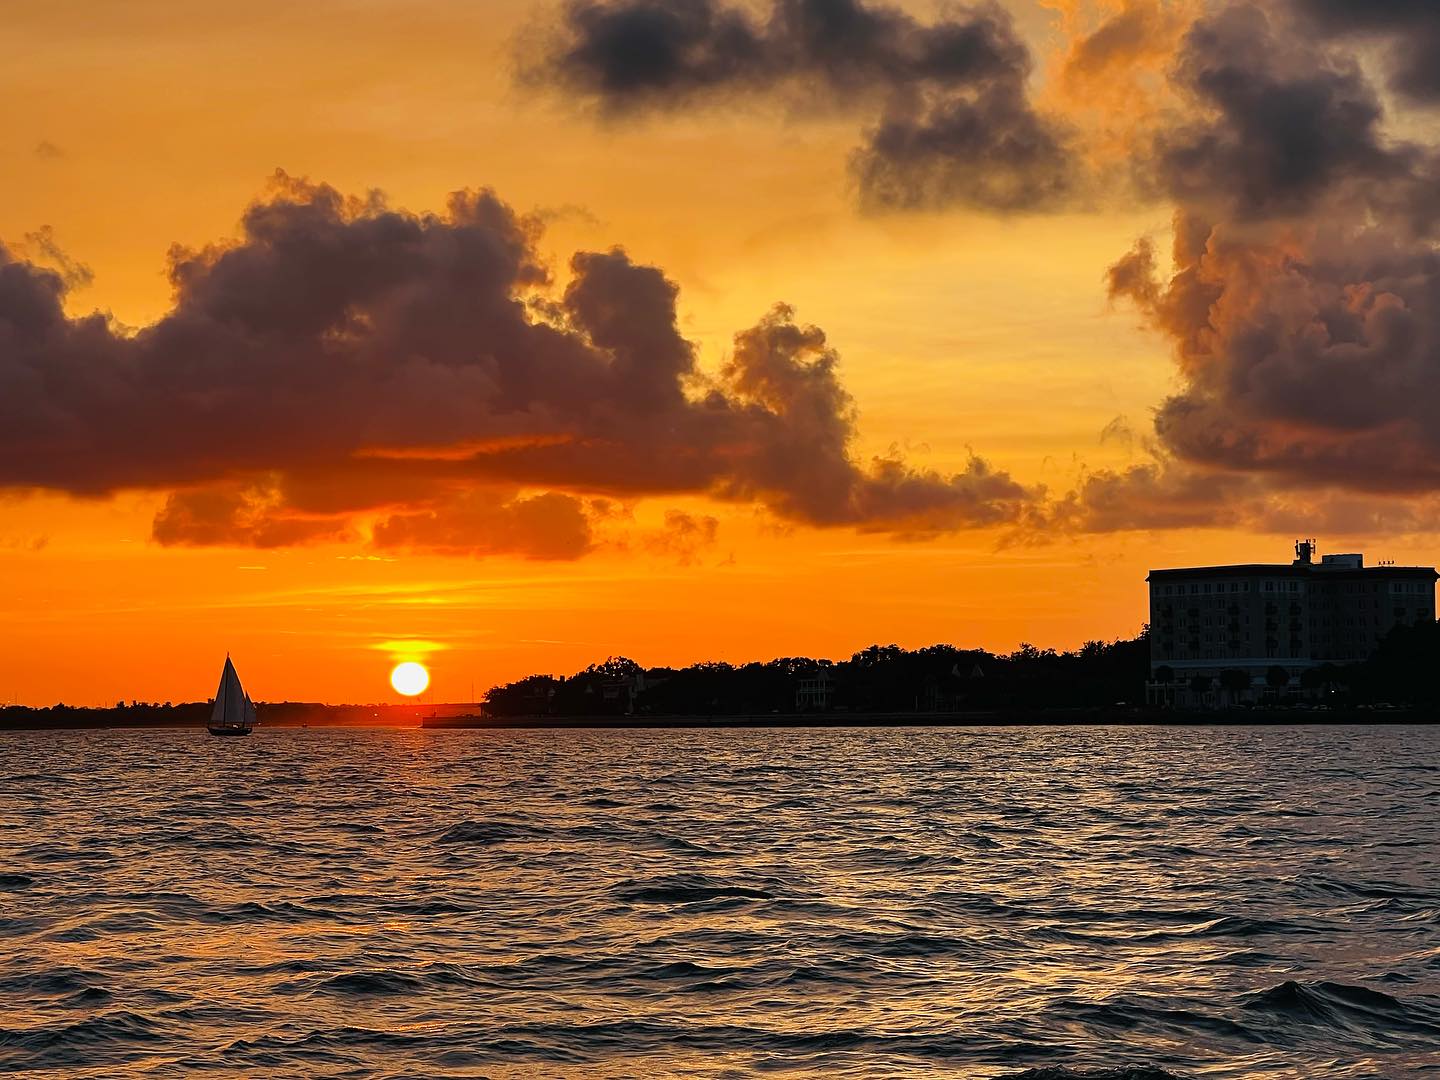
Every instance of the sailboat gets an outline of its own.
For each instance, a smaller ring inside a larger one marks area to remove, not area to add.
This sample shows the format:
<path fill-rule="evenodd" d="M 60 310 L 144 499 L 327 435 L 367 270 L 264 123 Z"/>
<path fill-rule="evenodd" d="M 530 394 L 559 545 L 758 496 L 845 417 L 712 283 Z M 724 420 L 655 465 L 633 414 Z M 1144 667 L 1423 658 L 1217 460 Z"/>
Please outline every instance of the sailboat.
<path fill-rule="evenodd" d="M 244 690 L 231 660 L 227 655 L 218 690 L 213 702 L 211 718 L 206 728 L 212 736 L 248 736 L 256 723 L 256 710 L 248 695 Z"/>

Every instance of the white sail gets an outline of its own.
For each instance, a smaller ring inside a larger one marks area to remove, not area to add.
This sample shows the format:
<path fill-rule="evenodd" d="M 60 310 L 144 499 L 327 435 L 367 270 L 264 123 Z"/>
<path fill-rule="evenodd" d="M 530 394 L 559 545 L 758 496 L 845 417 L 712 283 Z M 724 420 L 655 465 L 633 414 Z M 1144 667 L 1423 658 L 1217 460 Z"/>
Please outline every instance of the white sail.
<path fill-rule="evenodd" d="M 227 657 L 212 708 L 210 727 L 251 726 L 255 721 L 255 710 L 243 688 L 232 662 Z"/>

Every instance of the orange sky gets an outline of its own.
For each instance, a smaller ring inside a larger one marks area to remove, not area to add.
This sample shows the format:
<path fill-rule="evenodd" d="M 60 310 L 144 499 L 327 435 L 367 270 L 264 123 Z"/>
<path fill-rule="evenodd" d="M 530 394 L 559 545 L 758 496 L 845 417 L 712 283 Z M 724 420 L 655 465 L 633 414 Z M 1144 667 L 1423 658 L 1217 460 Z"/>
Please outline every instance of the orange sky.
<path fill-rule="evenodd" d="M 125 327 L 145 327 L 171 307 L 166 251 L 234 238 L 240 215 L 277 167 L 354 194 L 381 188 L 398 208 L 438 210 L 452 189 L 489 186 L 520 213 L 539 212 L 548 223 L 539 247 L 564 282 L 571 252 L 619 245 L 679 283 L 680 326 L 709 372 L 725 363 L 732 337 L 782 299 L 826 332 L 859 410 L 858 459 L 899 447 L 921 468 L 963 470 L 972 449 L 1025 483 L 1068 491 L 1087 469 L 1122 466 L 1143 452 L 1131 441 L 1101 436 L 1118 416 L 1140 431 L 1177 378 L 1169 343 L 1105 297 L 1104 269 L 1146 233 L 1167 244 L 1171 208 L 1161 203 L 1009 216 L 960 209 L 895 215 L 857 213 L 844 166 L 858 126 L 852 116 L 800 117 L 759 101 L 720 111 L 614 121 L 512 84 L 510 46 L 537 10 L 517 0 L 325 0 L 316 3 L 10 2 L 0 118 L 0 239 L 22 256 L 40 258 L 33 234 L 47 225 L 66 254 L 94 272 L 65 302 L 72 317 L 101 309 Z M 929 538 L 781 521 L 755 506 L 690 495 L 639 498 L 592 554 L 570 562 L 377 550 L 364 538 L 283 548 L 161 547 L 150 532 L 166 490 L 128 490 L 90 500 L 53 492 L 0 492 L 0 701 L 89 703 L 206 698 L 228 649 L 257 699 L 387 700 L 393 660 L 420 657 L 432 668 L 434 700 L 456 700 L 531 671 L 567 672 L 616 652 L 652 665 L 804 654 L 842 657 L 870 643 L 1063 646 L 1135 633 L 1145 618 L 1143 578 L 1148 567 L 1216 560 L 1283 560 L 1292 537 L 1230 529 L 1135 531 L 1016 543 L 1008 528 L 967 529 Z M 719 519 L 714 543 L 685 553 L 644 541 L 672 509 Z M 1046 7 L 1014 0 L 1017 23 L 1042 59 L 1063 46 L 1061 24 Z M 1321 537 L 1328 548 L 1364 543 L 1373 556 L 1433 563 L 1424 539 L 1390 536 Z"/>

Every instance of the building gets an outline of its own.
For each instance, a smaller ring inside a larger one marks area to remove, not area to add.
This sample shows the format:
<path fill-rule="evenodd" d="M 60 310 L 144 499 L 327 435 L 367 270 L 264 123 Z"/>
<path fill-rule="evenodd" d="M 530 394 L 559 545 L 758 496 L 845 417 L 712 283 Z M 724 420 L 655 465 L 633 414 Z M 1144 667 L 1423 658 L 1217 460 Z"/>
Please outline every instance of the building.
<path fill-rule="evenodd" d="M 827 711 L 833 703 L 834 685 L 830 668 L 823 665 L 800 675 L 795 695 L 796 712 Z"/>
<path fill-rule="evenodd" d="M 1329 664 L 1341 665 L 1365 660 L 1394 626 L 1435 619 L 1435 571 L 1434 567 L 1365 566 L 1362 554 L 1324 555 L 1317 564 L 1315 540 L 1302 540 L 1295 545 L 1296 558 L 1289 564 L 1252 564 L 1153 570 L 1149 573 L 1151 672 L 1146 699 L 1153 704 L 1200 707 L 1300 695 L 1300 678 L 1306 670 Z M 1288 677 L 1282 684 L 1277 668 Z"/>

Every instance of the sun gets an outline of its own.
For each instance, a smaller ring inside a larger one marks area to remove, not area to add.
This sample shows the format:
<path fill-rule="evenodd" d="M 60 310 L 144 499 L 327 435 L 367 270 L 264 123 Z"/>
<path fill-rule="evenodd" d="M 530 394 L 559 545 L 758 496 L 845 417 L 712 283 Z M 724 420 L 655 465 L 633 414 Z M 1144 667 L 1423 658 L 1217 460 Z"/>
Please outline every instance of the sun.
<path fill-rule="evenodd" d="M 393 688 L 403 696 L 416 696 L 424 692 L 429 685 L 430 677 L 426 668 L 419 663 L 411 661 L 398 664 L 391 672 L 390 680 Z"/>

